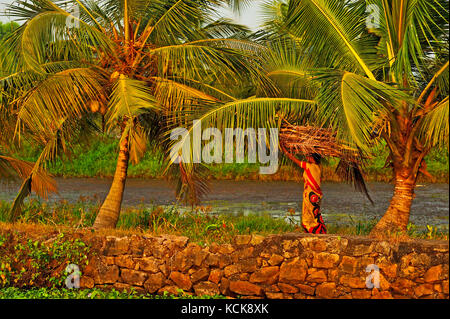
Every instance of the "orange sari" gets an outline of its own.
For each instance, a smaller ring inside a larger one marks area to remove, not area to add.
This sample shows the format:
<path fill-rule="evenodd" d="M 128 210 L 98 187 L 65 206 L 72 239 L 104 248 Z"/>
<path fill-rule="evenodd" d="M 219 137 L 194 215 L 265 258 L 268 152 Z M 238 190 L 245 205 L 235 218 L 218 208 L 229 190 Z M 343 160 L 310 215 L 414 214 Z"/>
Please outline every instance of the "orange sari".
<path fill-rule="evenodd" d="M 304 169 L 304 186 L 302 208 L 302 226 L 307 233 L 326 234 L 327 230 L 320 212 L 320 205 L 323 194 L 320 188 L 320 182 L 321 170 L 319 165 L 299 160 L 282 147 L 283 152 L 302 169 Z"/>
<path fill-rule="evenodd" d="M 302 209 L 302 226 L 307 233 L 322 234 L 326 234 L 327 230 L 320 212 L 320 205 L 323 194 L 320 188 L 320 175 L 321 173 L 319 165 L 306 162 L 300 162 L 300 167 L 305 170 L 303 175 L 304 181 L 304 185 Z"/>

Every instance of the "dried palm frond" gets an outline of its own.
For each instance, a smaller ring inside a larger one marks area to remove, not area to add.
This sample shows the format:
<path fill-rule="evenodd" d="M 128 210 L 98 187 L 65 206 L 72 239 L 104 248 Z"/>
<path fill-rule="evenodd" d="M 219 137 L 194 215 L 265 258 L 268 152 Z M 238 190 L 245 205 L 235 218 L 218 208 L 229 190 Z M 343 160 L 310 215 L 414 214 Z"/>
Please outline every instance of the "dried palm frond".
<path fill-rule="evenodd" d="M 348 162 L 341 160 L 338 165 L 336 169 L 336 174 L 342 178 L 347 182 L 353 185 L 356 191 L 364 193 L 371 203 L 374 204 L 374 203 L 369 194 L 366 186 L 362 172 L 360 166 L 356 163 L 352 162 Z"/>
<path fill-rule="evenodd" d="M 336 138 L 336 133 L 329 129 L 310 126 L 295 126 L 285 121 L 285 125 L 281 127 L 279 138 L 281 146 L 292 154 L 301 154 L 305 156 L 317 154 L 323 157 L 334 157 L 340 159 L 339 163 L 336 169 L 336 174 L 349 183 L 353 185 L 356 190 L 365 194 L 369 201 L 374 204 L 367 190 L 361 168 L 364 162 L 364 158 L 359 150 L 350 147 L 346 144 Z"/>
<path fill-rule="evenodd" d="M 200 203 L 210 190 L 210 185 L 205 175 L 206 171 L 205 167 L 198 165 L 186 165 L 181 161 L 176 165 L 172 165 L 169 167 L 170 171 L 170 175 L 175 177 L 177 181 L 177 184 L 175 193 L 177 200 L 185 204 L 192 206 L 192 208 Z"/>
<path fill-rule="evenodd" d="M 17 159 L 12 157 L 0 155 L 0 177 L 9 178 L 13 178 L 15 172 L 21 179 L 25 180 L 31 177 L 30 186 L 31 187 L 30 191 L 33 191 L 41 197 L 47 199 L 49 193 L 56 193 L 57 191 L 56 182 L 44 169 L 40 168 L 35 169 L 35 163 L 30 162 Z"/>
<path fill-rule="evenodd" d="M 16 173 L 23 181 L 20 190 L 13 203 L 9 213 L 9 221 L 14 222 L 21 213 L 24 200 L 33 191 L 37 194 L 45 199 L 47 199 L 49 193 L 57 193 L 56 181 L 42 168 L 38 164 L 21 160 L 8 156 L 0 155 L 0 178 L 14 178 Z"/>
<path fill-rule="evenodd" d="M 347 144 L 340 141 L 336 137 L 336 133 L 329 129 L 310 126 L 295 126 L 286 122 L 281 128 L 279 136 L 280 144 L 292 154 L 301 154 L 306 156 L 314 154 L 317 154 L 323 157 L 335 157 L 348 162 L 356 163 L 360 163 L 362 157 L 360 153 L 357 149 L 349 147 Z"/>

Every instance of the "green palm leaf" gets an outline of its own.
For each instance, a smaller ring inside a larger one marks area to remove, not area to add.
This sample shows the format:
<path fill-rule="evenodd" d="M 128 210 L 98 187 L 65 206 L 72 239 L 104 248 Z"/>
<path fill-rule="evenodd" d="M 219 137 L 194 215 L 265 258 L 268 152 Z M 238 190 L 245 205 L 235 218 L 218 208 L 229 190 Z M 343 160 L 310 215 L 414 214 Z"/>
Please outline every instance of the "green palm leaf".
<path fill-rule="evenodd" d="M 375 79 L 370 66 L 365 60 L 365 56 L 363 48 L 367 48 L 361 40 L 361 36 L 365 31 L 365 20 L 360 18 L 363 16 L 365 7 L 361 6 L 352 6 L 346 5 L 346 2 L 338 0 L 294 0 L 289 2 L 289 9 L 286 22 L 286 26 L 289 31 L 296 36 L 303 47 L 308 48 L 314 48 L 313 54 L 317 60 L 329 65 L 339 66 L 351 72 L 361 72 L 371 79 Z"/>
<path fill-rule="evenodd" d="M 423 121 L 419 130 L 419 137 L 424 141 L 426 146 L 430 148 L 435 147 L 448 147 L 449 143 L 449 98 L 448 96 L 436 106 L 435 106 L 433 110 L 428 113 L 423 117 Z"/>
<path fill-rule="evenodd" d="M 159 110 L 159 107 L 155 100 L 149 87 L 146 86 L 145 82 L 140 81 L 129 78 L 124 75 L 120 75 L 112 91 L 106 116 L 108 125 L 111 126 L 120 118 L 124 117 L 131 119 L 144 113 L 146 109 Z"/>
<path fill-rule="evenodd" d="M 316 71 L 317 80 L 324 84 L 318 96 L 318 102 L 320 106 L 318 109 L 318 117 L 323 126 L 330 126 L 337 131 L 340 139 L 353 143 L 366 152 L 369 150 L 369 146 L 375 142 L 374 137 L 375 120 L 379 117 L 388 116 L 392 115 L 392 106 L 398 105 L 400 101 L 413 100 L 408 95 L 401 91 L 384 83 L 372 80 L 356 74 L 348 72 L 343 73 L 334 71 Z"/>

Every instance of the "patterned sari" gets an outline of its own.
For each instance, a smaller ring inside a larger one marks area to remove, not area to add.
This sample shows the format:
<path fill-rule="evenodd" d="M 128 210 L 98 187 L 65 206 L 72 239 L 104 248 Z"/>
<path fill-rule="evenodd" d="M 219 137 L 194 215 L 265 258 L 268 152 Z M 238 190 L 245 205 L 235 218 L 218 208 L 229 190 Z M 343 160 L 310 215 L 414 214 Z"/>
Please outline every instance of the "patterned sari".
<path fill-rule="evenodd" d="M 320 212 L 320 205 L 323 194 L 320 188 L 320 169 L 319 165 L 303 162 L 302 161 L 300 167 L 304 169 L 304 186 L 302 210 L 302 226 L 307 233 L 322 234 L 326 234 L 327 230 Z"/>

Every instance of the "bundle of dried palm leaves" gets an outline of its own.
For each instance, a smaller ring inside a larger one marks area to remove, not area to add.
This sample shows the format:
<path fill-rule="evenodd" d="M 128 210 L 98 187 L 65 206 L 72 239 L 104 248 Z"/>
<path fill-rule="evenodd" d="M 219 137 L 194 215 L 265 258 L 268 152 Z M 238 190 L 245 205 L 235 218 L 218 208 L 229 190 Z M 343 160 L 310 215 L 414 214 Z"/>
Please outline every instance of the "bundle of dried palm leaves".
<path fill-rule="evenodd" d="M 305 156 L 317 154 L 323 157 L 334 157 L 340 159 L 339 163 L 336 169 L 336 173 L 343 179 L 349 183 L 353 184 L 356 190 L 364 193 L 371 202 L 373 202 L 368 193 L 364 180 L 361 168 L 360 168 L 364 161 L 364 157 L 357 149 L 350 147 L 345 143 L 337 139 L 336 133 L 329 129 L 310 126 L 295 126 L 286 121 L 280 130 L 279 139 L 280 145 L 288 152 L 292 154 L 301 154 Z"/>
<path fill-rule="evenodd" d="M 335 157 L 345 161 L 359 164 L 361 161 L 361 154 L 355 149 L 340 141 L 336 137 L 336 133 L 329 129 L 310 126 L 297 126 L 287 123 L 281 128 L 279 136 L 280 144 L 288 151 L 293 154 L 297 154 L 308 155 L 317 154 L 323 157 Z"/>

